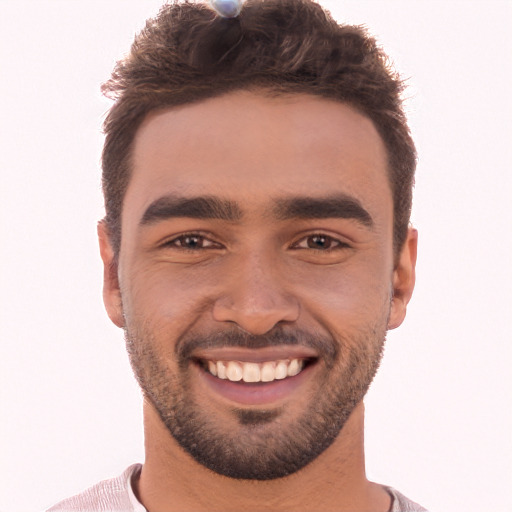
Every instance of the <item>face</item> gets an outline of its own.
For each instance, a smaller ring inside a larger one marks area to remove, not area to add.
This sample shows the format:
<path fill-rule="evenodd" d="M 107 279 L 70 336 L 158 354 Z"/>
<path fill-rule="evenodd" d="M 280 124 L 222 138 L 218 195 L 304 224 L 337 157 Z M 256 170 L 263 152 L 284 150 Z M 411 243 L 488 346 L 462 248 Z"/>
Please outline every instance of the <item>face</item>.
<path fill-rule="evenodd" d="M 371 121 L 344 104 L 308 95 L 270 96 L 242 91 L 148 116 L 134 140 L 133 173 L 123 204 L 122 241 L 117 265 L 103 227 L 99 230 L 105 269 L 105 301 L 111 319 L 125 330 L 131 363 L 148 402 L 176 441 L 200 463 L 218 473 L 243 480 L 280 478 L 301 469 L 332 444 L 371 383 L 380 362 L 386 330 L 401 323 L 413 285 L 415 238 L 410 236 L 395 267 L 392 244 L 393 204 L 387 176 L 385 148 Z"/>

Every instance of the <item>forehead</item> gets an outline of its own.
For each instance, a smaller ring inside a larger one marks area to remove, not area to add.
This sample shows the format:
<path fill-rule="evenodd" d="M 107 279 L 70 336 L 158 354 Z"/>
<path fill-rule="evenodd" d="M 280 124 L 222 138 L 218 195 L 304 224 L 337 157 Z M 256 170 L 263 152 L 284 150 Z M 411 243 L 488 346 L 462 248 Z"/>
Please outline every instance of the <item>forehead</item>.
<path fill-rule="evenodd" d="M 149 115 L 139 129 L 134 141 L 132 160 L 132 174 L 123 205 L 123 226 L 139 221 L 148 205 L 160 197 L 171 194 L 190 195 L 213 195 L 235 201 L 248 211 L 262 209 L 268 200 L 288 196 L 322 196 L 335 193 L 352 195 L 363 203 L 385 202 L 385 209 L 390 210 L 391 196 L 387 175 L 387 154 L 383 143 L 372 122 L 354 109 L 342 103 L 310 95 L 296 94 L 272 96 L 242 91 Z"/>

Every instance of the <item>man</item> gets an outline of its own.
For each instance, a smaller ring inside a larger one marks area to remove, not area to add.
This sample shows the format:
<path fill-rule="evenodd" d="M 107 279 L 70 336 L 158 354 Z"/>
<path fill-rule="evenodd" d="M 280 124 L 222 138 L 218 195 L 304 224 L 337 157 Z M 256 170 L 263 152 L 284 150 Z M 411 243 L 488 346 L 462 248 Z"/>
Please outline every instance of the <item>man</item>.
<path fill-rule="evenodd" d="M 49 510 L 184 511 L 419 511 L 424 509 L 391 488 L 366 480 L 363 444 L 363 399 L 380 363 L 386 331 L 402 324 L 414 286 L 417 234 L 409 222 L 416 155 L 400 102 L 401 82 L 386 64 L 386 57 L 361 27 L 339 26 L 312 0 L 253 0 L 240 7 L 238 2 L 178 3 L 165 6 L 136 39 L 129 55 L 118 64 L 103 91 L 116 100 L 105 122 L 103 174 L 106 214 L 98 229 L 104 272 L 104 299 L 110 319 L 124 330 L 131 364 L 144 395 L 145 464 L 130 466 L 120 477 L 99 484 L 80 495 L 62 502 Z"/>

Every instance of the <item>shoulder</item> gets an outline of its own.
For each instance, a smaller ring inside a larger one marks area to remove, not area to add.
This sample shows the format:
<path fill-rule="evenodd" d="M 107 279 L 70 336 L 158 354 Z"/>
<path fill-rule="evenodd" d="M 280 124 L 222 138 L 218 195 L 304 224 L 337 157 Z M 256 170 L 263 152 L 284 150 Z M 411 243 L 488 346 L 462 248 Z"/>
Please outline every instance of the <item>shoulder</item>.
<path fill-rule="evenodd" d="M 391 487 L 385 486 L 385 488 L 392 497 L 392 507 L 389 512 L 429 512 L 425 508 L 413 501 L 408 498 L 395 489 Z"/>
<path fill-rule="evenodd" d="M 66 499 L 58 503 L 45 512 L 124 512 L 133 511 L 133 502 L 130 496 L 130 482 L 132 477 L 135 473 L 140 472 L 141 464 L 134 464 L 126 469 L 120 476 L 112 479 L 101 481 L 92 487 L 77 495 Z"/>

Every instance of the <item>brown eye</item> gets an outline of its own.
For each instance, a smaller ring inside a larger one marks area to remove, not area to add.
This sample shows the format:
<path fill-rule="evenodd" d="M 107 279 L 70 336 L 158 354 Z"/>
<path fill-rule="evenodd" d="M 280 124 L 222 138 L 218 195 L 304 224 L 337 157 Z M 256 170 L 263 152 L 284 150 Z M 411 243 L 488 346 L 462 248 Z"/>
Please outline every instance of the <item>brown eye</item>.
<path fill-rule="evenodd" d="M 304 250 L 305 249 L 311 249 L 328 253 L 332 251 L 342 250 L 350 247 L 350 245 L 331 236 L 321 233 L 317 233 L 306 236 L 294 244 L 291 248 Z"/>
<path fill-rule="evenodd" d="M 315 249 L 330 249 L 333 245 L 333 240 L 331 237 L 323 235 L 314 235 L 307 237 L 307 244 L 308 248 Z"/>
<path fill-rule="evenodd" d="M 188 249 L 193 249 L 202 248 L 203 246 L 204 239 L 202 237 L 198 236 L 183 236 L 178 239 L 181 246 Z"/>
<path fill-rule="evenodd" d="M 190 250 L 196 250 L 215 247 L 215 243 L 209 240 L 202 235 L 192 234 L 187 234 L 176 238 L 167 243 L 166 245 L 177 248 L 181 249 Z"/>

